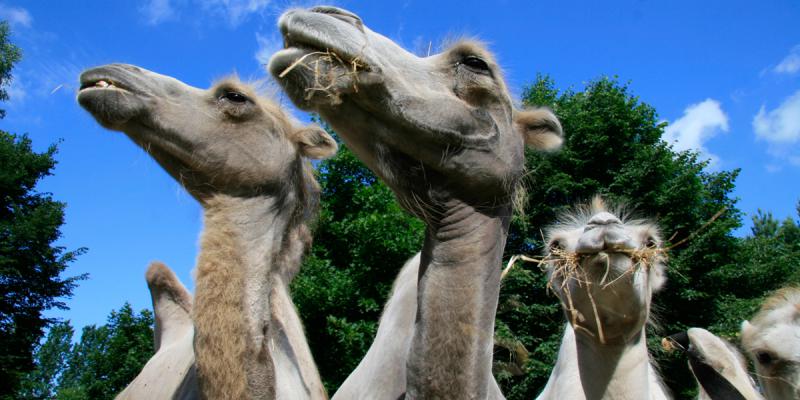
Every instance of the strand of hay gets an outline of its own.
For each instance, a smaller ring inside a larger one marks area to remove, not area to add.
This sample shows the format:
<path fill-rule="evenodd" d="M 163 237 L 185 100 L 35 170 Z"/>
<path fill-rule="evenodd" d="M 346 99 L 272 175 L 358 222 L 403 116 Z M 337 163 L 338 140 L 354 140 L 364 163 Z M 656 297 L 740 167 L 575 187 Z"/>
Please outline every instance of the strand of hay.
<path fill-rule="evenodd" d="M 305 89 L 306 93 L 306 100 L 310 100 L 316 92 L 321 92 L 330 98 L 333 104 L 337 104 L 341 103 L 340 95 L 336 89 L 338 82 L 347 77 L 352 78 L 352 87 L 354 92 L 358 93 L 358 71 L 366 69 L 366 65 L 362 63 L 359 56 L 353 58 L 350 62 L 346 62 L 337 54 L 329 49 L 323 51 L 317 51 L 308 53 L 299 58 L 282 71 L 277 77 L 283 78 L 295 68 L 302 67 L 312 71 L 314 76 L 314 85 Z M 327 68 L 324 73 L 325 68 L 321 68 L 321 63 L 327 64 L 333 66 L 338 66 L 345 72 L 337 72 L 338 68 Z M 313 61 L 307 62 L 307 59 L 312 56 L 316 56 Z"/>

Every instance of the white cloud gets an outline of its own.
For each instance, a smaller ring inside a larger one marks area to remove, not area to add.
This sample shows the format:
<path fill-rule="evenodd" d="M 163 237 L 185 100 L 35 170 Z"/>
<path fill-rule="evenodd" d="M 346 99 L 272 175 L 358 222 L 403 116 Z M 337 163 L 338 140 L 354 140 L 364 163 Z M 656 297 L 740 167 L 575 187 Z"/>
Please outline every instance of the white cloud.
<path fill-rule="evenodd" d="M 758 113 L 754 116 L 752 124 L 757 140 L 764 141 L 768 143 L 767 152 L 774 157 L 773 163 L 786 163 L 790 165 L 800 167 L 800 90 L 786 98 L 776 109 L 767 110 L 765 106 L 761 107 Z"/>
<path fill-rule="evenodd" d="M 776 73 L 783 74 L 793 74 L 800 71 L 800 44 L 792 48 L 789 54 L 772 70 Z"/>
<path fill-rule="evenodd" d="M 0 4 L 0 19 L 8 21 L 11 26 L 15 28 L 18 27 L 22 27 L 29 28 L 32 23 L 32 18 L 27 10 L 23 8 L 19 7 L 14 7 L 8 6 L 4 4 Z"/>
<path fill-rule="evenodd" d="M 764 140 L 773 145 L 783 145 L 797 143 L 800 139 L 800 90 L 787 98 L 778 108 L 768 111 L 763 105 L 753 120 L 753 127 L 758 139 Z"/>
<path fill-rule="evenodd" d="M 175 10 L 169 0 L 148 0 L 145 4 L 141 6 L 139 10 L 143 13 L 148 23 L 152 25 L 155 25 L 168 20 L 175 16 Z"/>
<path fill-rule="evenodd" d="M 702 102 L 688 106 L 684 111 L 684 115 L 665 128 L 663 138 L 666 142 L 671 143 L 675 151 L 694 150 L 700 152 L 701 157 L 710 159 L 710 167 L 715 167 L 719 161 L 719 157 L 709 152 L 704 144 L 721 132 L 728 132 L 729 128 L 727 116 L 721 108 L 720 103 L 713 99 L 707 99 Z"/>

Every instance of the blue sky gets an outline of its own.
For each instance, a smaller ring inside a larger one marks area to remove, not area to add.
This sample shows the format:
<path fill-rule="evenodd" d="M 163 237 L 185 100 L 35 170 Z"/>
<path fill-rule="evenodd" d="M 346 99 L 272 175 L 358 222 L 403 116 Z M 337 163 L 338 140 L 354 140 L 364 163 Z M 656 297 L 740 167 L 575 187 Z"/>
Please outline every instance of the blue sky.
<path fill-rule="evenodd" d="M 581 88 L 586 81 L 602 75 L 615 75 L 631 83 L 632 91 L 657 109 L 661 118 L 672 123 L 665 135 L 678 149 L 693 148 L 712 160 L 712 170 L 742 168 L 735 192 L 741 209 L 750 216 L 760 207 L 782 218 L 793 216 L 800 192 L 800 4 L 794 0 L 761 2 L 727 1 L 681 1 L 659 2 L 641 0 L 593 2 L 559 1 L 432 1 L 336 1 L 332 3 L 358 13 L 368 26 L 420 54 L 449 38 L 467 35 L 483 38 L 497 55 L 516 98 L 539 72 L 551 75 L 559 88 Z M 90 279 L 81 283 L 68 303 L 72 310 L 49 313 L 72 321 L 75 327 L 104 322 L 109 312 L 129 300 L 136 309 L 151 307 L 143 273 L 150 260 L 161 260 L 171 266 L 190 289 L 201 221 L 200 206 L 123 134 L 104 130 L 75 103 L 78 73 L 85 68 L 111 62 L 128 62 L 175 77 L 195 86 L 208 87 L 212 81 L 234 72 L 249 80 L 269 80 L 262 65 L 280 45 L 275 20 L 283 9 L 312 3 L 262 0 L 22 1 L 0 0 L 0 18 L 11 21 L 12 39 L 25 52 L 9 90 L 11 100 L 0 105 L 7 113 L 0 130 L 29 134 L 39 151 L 62 138 L 55 175 L 44 180 L 39 188 L 68 204 L 61 245 L 71 249 L 84 245 L 90 250 L 67 270 L 68 275 L 90 272 Z"/>

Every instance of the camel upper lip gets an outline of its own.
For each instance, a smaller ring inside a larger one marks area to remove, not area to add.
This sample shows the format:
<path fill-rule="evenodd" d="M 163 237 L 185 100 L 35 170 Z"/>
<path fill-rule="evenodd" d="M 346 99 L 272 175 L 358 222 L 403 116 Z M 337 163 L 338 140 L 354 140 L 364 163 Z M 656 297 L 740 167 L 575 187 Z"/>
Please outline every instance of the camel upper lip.
<path fill-rule="evenodd" d="M 89 70 L 81 74 L 80 79 L 80 91 L 96 89 L 105 90 L 120 90 L 130 92 L 135 92 L 125 78 L 111 69 L 101 67 Z"/>
<path fill-rule="evenodd" d="M 355 15 L 343 14 L 349 18 L 355 18 L 358 24 L 354 25 L 342 20 L 341 16 L 336 16 L 323 7 L 323 10 L 299 10 L 291 11 L 283 16 L 279 22 L 279 26 L 283 39 L 283 49 L 297 49 L 307 53 L 315 52 L 332 53 L 346 63 L 355 65 L 356 59 L 359 69 L 370 69 L 361 55 L 353 53 L 354 49 L 348 50 L 343 46 L 317 31 L 316 26 L 312 24 L 302 22 L 310 12 L 315 17 L 324 16 L 329 24 L 334 24 L 342 26 L 346 25 L 356 29 L 362 33 L 364 28 L 359 19 Z"/>

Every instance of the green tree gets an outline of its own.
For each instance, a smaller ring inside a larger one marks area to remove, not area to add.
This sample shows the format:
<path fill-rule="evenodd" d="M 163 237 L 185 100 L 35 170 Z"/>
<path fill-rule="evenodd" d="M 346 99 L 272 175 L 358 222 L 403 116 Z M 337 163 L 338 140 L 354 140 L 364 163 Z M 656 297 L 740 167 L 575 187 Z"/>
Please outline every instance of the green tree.
<path fill-rule="evenodd" d="M 42 312 L 50 308 L 67 309 L 61 299 L 70 297 L 75 286 L 84 276 L 63 278 L 59 275 L 84 249 L 66 251 L 64 247 L 53 245 L 61 234 L 59 230 L 64 221 L 64 203 L 53 200 L 50 194 L 36 192 L 35 185 L 43 178 L 52 174 L 55 161 L 56 146 L 52 145 L 43 153 L 33 152 L 30 138 L 0 131 L 0 399 L 8 398 L 16 391 L 21 377 L 33 369 L 32 351 L 44 333 L 44 328 L 54 320 L 43 317 Z M 6 100 L 8 95 L 4 88 L 11 78 L 11 70 L 20 57 L 20 50 L 8 41 L 9 32 L 7 23 L 0 21 L 0 100 Z M 0 109 L 0 118 L 6 114 Z"/>
<path fill-rule="evenodd" d="M 765 213 L 760 210 L 752 218 L 753 222 L 752 235 L 742 238 L 731 263 L 713 271 L 710 276 L 717 285 L 711 289 L 720 294 L 715 304 L 717 318 L 712 321 L 711 330 L 722 336 L 735 341 L 738 337 L 741 322 L 753 316 L 765 298 L 773 291 L 784 286 L 800 284 L 800 229 L 792 217 L 780 222 L 769 213 Z"/>
<path fill-rule="evenodd" d="M 0 101 L 5 101 L 9 99 L 8 94 L 5 88 L 10 82 L 12 78 L 11 72 L 14 66 L 21 58 L 21 52 L 19 48 L 9 41 L 10 31 L 7 21 L 0 21 Z M 0 119 L 5 116 L 5 110 L 0 109 Z"/>
<path fill-rule="evenodd" d="M 341 142 L 338 155 L 319 164 L 319 178 L 322 189 L 320 216 L 316 227 L 312 251 L 292 285 L 293 298 L 304 322 L 306 335 L 327 389 L 333 392 L 356 366 L 366 352 L 377 330 L 377 322 L 395 277 L 406 260 L 421 248 L 423 226 L 421 222 L 404 212 L 395 201 L 392 192 L 373 175 Z"/>
<path fill-rule="evenodd" d="M 514 219 L 506 250 L 507 254 L 538 254 L 542 247 L 541 229 L 554 221 L 559 213 L 599 193 L 612 202 L 622 202 L 634 207 L 641 215 L 656 217 L 665 238 L 675 237 L 673 242 L 697 232 L 687 243 L 670 251 L 669 285 L 656 296 L 654 308 L 664 332 L 671 333 L 692 326 L 706 326 L 714 317 L 695 310 L 713 310 L 717 293 L 706 289 L 710 286 L 709 272 L 729 263 L 738 241 L 730 234 L 739 224 L 740 215 L 730 194 L 738 171 L 709 172 L 694 152 L 675 152 L 661 138 L 666 124 L 659 121 L 655 109 L 631 94 L 628 86 L 612 78 L 602 78 L 589 82 L 583 91 L 559 91 L 549 77 L 540 77 L 523 92 L 523 103 L 550 106 L 560 118 L 566 135 L 564 149 L 554 154 L 527 154 L 528 173 L 524 183 L 528 194 L 525 214 Z M 504 283 L 498 311 L 497 334 L 501 341 L 517 340 L 531 352 L 522 374 L 517 376 L 497 370 L 504 393 L 511 399 L 527 399 L 535 397 L 542 390 L 554 362 L 565 320 L 555 298 L 546 291 L 545 275 L 534 265 L 529 264 L 513 270 Z M 674 360 L 661 356 L 660 361 L 671 386 L 676 393 L 683 393 L 693 382 L 683 360 Z M 700 228 L 722 209 L 727 210 L 706 229 Z M 509 361 L 497 356 L 499 364 Z"/>
<path fill-rule="evenodd" d="M 54 397 L 58 381 L 67 366 L 67 359 L 70 354 L 72 346 L 73 329 L 68 322 L 58 322 L 51 325 L 45 340 L 42 344 L 38 345 L 34 353 L 35 369 L 26 375 L 22 382 L 21 387 L 17 395 L 19 399 L 50 399 Z"/>
<path fill-rule="evenodd" d="M 154 353 L 153 344 L 153 314 L 148 310 L 143 310 L 137 315 L 127 302 L 120 310 L 111 312 L 107 324 L 99 327 L 92 325 L 83 328 L 81 340 L 72 347 L 67 358 L 67 366 L 58 380 L 56 399 L 111 399 L 131 382 Z"/>

